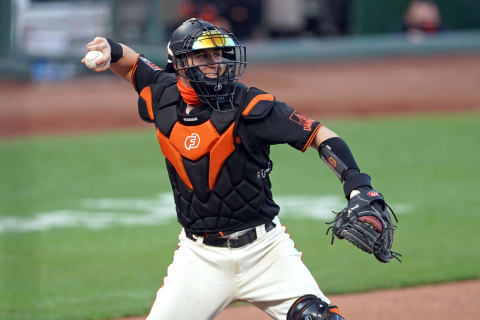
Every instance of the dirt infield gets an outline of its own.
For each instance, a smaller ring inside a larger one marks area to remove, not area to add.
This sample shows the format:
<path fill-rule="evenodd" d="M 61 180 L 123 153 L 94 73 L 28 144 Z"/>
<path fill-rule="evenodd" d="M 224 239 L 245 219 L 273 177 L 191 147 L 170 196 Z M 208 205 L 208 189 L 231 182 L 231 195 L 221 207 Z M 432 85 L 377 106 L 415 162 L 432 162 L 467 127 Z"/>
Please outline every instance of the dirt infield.
<path fill-rule="evenodd" d="M 270 92 L 299 111 L 321 118 L 322 116 L 351 117 L 378 115 L 392 113 L 399 114 L 480 110 L 480 55 L 463 55 L 431 58 L 403 59 L 307 65 L 295 65 L 249 66 L 243 78 L 244 82 Z M 121 128 L 139 128 L 149 126 L 138 118 L 136 105 L 137 96 L 128 83 L 111 77 L 92 74 L 91 76 L 62 83 L 22 84 L 7 82 L 0 83 L 0 139 L 45 134 L 60 134 L 90 131 L 103 131 Z M 396 320 L 405 319 L 476 319 L 480 313 L 480 304 L 472 302 L 480 296 L 480 280 L 463 282 L 349 295 L 332 296 L 332 301 L 340 306 L 343 313 L 347 319 L 363 320 L 382 319 Z M 225 310 L 217 319 L 239 319 L 260 320 L 269 318 L 255 307 L 236 307 Z"/>
<path fill-rule="evenodd" d="M 249 66 L 243 78 L 244 83 L 255 86 L 276 95 L 277 99 L 285 101 L 298 110 L 316 117 L 329 116 L 346 117 L 376 115 L 388 113 L 449 112 L 463 110 L 480 110 L 480 94 L 478 88 L 480 81 L 480 55 L 460 56 L 339 63 L 304 65 L 293 65 Z M 55 134 L 96 130 L 109 130 L 119 128 L 130 128 L 146 126 L 137 115 L 137 96 L 129 83 L 109 76 L 102 76 L 92 73 L 92 76 L 61 83 L 24 84 L 0 82 L 0 137 L 14 137 L 20 135 Z"/>
<path fill-rule="evenodd" d="M 385 319 L 392 320 L 411 320 L 415 319 L 430 320 L 453 319 L 476 319 L 480 308 L 472 302 L 472 297 L 480 297 L 480 280 L 473 280 L 456 283 L 423 286 L 414 288 L 408 288 L 397 290 L 386 290 L 357 294 L 331 296 L 332 303 L 338 304 L 344 317 L 349 320 L 381 320 Z M 253 320 L 266 320 L 271 318 L 255 307 L 240 307 L 238 308 L 229 308 L 215 319 L 220 320 L 248 319 Z"/>
<path fill-rule="evenodd" d="M 474 297 L 480 297 L 480 280 L 471 280 L 454 283 L 440 284 L 393 290 L 385 290 L 356 294 L 333 296 L 328 297 L 339 306 L 343 316 L 349 320 L 414 320 L 418 319 L 427 320 L 468 319 L 478 319 L 480 307 L 473 301 Z M 260 310 L 253 306 L 228 307 L 215 320 L 267 320 L 271 318 Z M 127 318 L 117 320 L 141 320 L 145 317 Z"/>

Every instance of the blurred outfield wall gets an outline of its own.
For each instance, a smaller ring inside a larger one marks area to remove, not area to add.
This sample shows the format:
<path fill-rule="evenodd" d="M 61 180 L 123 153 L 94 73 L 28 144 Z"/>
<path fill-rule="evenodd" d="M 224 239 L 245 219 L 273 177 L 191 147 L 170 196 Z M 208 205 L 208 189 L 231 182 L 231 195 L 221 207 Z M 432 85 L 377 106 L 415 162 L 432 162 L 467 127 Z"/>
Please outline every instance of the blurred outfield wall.
<path fill-rule="evenodd" d="M 0 5 L 0 78 L 32 80 L 61 80 L 87 72 L 78 61 L 85 53 L 85 43 L 97 35 L 104 35 L 125 43 L 148 56 L 159 65 L 163 65 L 166 59 L 165 48 L 166 38 L 160 30 L 177 19 L 175 8 L 181 0 L 139 0 L 135 1 L 121 0 L 1 0 Z M 274 41 L 263 39 L 261 41 L 247 42 L 249 63 L 285 61 L 303 61 L 374 58 L 395 56 L 452 53 L 473 53 L 480 52 L 480 0 L 437 0 L 444 20 L 450 31 L 439 36 L 424 38 L 409 38 L 402 35 L 387 33 L 394 24 L 401 22 L 403 12 L 410 0 L 383 1 L 379 0 L 353 0 L 353 10 L 351 14 L 353 34 L 345 37 L 321 38 L 304 37 L 297 39 Z"/>
<path fill-rule="evenodd" d="M 401 22 L 403 14 L 408 4 L 412 0 L 395 0 L 391 1 L 377 0 L 353 0 L 352 21 L 352 32 L 355 34 L 370 34 L 385 33 L 389 32 L 394 25 Z M 476 0 L 436 0 L 443 22 L 449 30 L 468 30 L 480 28 L 480 1 Z"/>

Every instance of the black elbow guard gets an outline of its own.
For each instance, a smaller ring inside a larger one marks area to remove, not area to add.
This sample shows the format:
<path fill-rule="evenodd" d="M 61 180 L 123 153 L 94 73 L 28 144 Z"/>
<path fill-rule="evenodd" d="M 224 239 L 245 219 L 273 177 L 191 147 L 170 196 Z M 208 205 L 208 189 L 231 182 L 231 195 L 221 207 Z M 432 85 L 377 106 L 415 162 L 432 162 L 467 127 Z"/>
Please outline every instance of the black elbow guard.
<path fill-rule="evenodd" d="M 347 199 L 352 191 L 361 187 L 366 186 L 371 188 L 370 176 L 364 173 L 360 173 L 357 163 L 356 163 L 352 154 L 346 143 L 339 136 L 325 140 L 319 147 L 318 151 L 321 158 L 332 170 L 343 184 L 344 193 Z"/>

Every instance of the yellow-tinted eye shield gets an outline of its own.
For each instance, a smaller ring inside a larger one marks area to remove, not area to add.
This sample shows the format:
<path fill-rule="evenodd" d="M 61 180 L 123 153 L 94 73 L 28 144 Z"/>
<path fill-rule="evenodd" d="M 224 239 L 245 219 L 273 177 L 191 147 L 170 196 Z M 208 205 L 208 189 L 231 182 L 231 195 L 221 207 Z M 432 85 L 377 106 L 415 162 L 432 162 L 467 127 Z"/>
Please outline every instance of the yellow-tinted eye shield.
<path fill-rule="evenodd" d="M 213 30 L 209 31 L 205 31 L 193 42 L 191 50 L 198 50 L 211 48 L 224 47 L 235 46 L 235 43 L 233 39 L 227 35 L 221 33 L 218 31 Z"/>

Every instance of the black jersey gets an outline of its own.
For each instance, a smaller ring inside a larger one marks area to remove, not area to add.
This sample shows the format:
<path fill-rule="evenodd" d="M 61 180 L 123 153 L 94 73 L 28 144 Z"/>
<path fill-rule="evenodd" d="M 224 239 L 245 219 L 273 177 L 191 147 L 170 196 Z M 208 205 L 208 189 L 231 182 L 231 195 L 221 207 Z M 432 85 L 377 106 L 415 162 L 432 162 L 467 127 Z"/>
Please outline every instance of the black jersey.
<path fill-rule="evenodd" d="M 313 140 L 321 124 L 296 111 L 284 103 L 276 100 L 272 95 L 255 88 L 249 88 L 242 84 L 237 84 L 233 101 L 234 109 L 228 112 L 212 111 L 207 105 L 196 107 L 187 115 L 184 111 L 185 105 L 177 88 L 175 75 L 167 73 L 142 56 L 140 56 L 132 74 L 132 82 L 139 95 L 139 114 L 143 120 L 156 123 L 157 137 L 165 157 L 176 205 L 177 217 L 184 228 L 195 233 L 219 233 L 226 234 L 265 223 L 277 215 L 280 209 L 272 199 L 270 180 L 268 174 L 272 167 L 272 163 L 269 157 L 270 145 L 286 143 L 299 150 L 305 151 Z"/>

